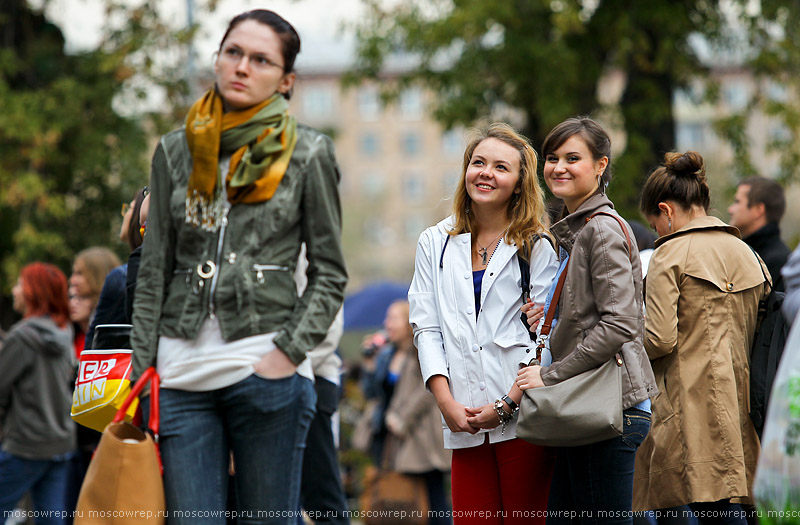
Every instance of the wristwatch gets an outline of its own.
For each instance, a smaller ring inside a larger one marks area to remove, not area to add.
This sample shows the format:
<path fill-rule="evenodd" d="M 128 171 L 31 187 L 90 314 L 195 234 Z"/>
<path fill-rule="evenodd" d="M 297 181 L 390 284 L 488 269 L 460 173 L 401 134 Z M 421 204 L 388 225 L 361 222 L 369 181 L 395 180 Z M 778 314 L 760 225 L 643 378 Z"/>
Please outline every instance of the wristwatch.
<path fill-rule="evenodd" d="M 505 396 L 502 396 L 501 400 L 508 404 L 508 405 L 511 410 L 512 414 L 519 408 L 518 404 L 512 399 L 507 395 L 503 395 Z"/>

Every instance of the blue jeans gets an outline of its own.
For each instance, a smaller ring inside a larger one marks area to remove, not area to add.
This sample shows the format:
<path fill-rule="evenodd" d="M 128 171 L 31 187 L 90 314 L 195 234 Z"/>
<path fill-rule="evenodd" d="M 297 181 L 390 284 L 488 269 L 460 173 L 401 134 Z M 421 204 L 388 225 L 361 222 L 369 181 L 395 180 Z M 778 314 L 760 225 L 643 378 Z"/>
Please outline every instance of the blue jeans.
<path fill-rule="evenodd" d="M 68 454 L 47 460 L 32 460 L 19 457 L 0 450 L 0 520 L 4 523 L 6 513 L 14 510 L 16 504 L 20 501 L 24 494 L 30 491 L 33 503 L 33 510 L 37 511 L 36 524 L 59 524 L 66 523 L 66 518 L 71 517 L 72 507 L 68 500 L 68 487 L 72 454 Z"/>
<path fill-rule="evenodd" d="M 315 398 L 313 382 L 296 374 L 282 379 L 267 379 L 254 374 L 229 387 L 207 392 L 192 392 L 162 388 L 160 400 L 160 430 L 168 524 L 225 524 L 229 459 L 229 452 L 233 453 L 235 463 L 236 515 L 239 524 L 294 523 L 299 496 L 302 459 L 307 431 L 314 414 Z"/>
<path fill-rule="evenodd" d="M 559 449 L 549 495 L 547 524 L 580 523 L 598 524 L 623 523 L 632 524 L 632 497 L 635 453 L 650 430 L 650 414 L 634 408 L 623 410 L 623 435 L 593 444 Z"/>

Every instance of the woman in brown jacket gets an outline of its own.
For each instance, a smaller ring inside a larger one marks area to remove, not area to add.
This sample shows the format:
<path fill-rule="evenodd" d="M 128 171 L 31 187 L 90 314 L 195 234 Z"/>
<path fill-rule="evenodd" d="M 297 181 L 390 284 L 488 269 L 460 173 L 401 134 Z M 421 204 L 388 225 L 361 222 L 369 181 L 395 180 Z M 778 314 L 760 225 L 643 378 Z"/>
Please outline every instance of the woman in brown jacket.
<path fill-rule="evenodd" d="M 550 335 L 551 365 L 526 367 L 518 374 L 518 386 L 524 390 L 558 383 L 600 366 L 618 354 L 622 357 L 622 404 L 624 424 L 624 435 L 586 445 L 559 448 L 549 496 L 547 523 L 571 523 L 575 514 L 581 523 L 631 523 L 634 456 L 650 426 L 650 399 L 656 392 L 653 373 L 643 347 L 642 276 L 637 247 L 630 227 L 614 210 L 613 204 L 604 193 L 610 177 L 609 160 L 611 155 L 610 140 L 606 132 L 591 118 L 569 118 L 554 128 L 545 139 L 542 149 L 545 158 L 544 179 L 553 194 L 564 201 L 566 211 L 550 230 L 558 242 L 560 265 L 555 281 L 565 272 L 566 276 L 558 304 L 546 306 L 556 308 L 557 321 Z M 542 315 L 541 308 L 522 307 L 534 325 Z"/>
<path fill-rule="evenodd" d="M 427 487 L 431 513 L 428 520 L 431 525 L 451 523 L 450 516 L 451 505 L 445 488 L 447 475 L 450 469 L 451 453 L 444 448 L 442 429 L 443 423 L 435 398 L 425 389 L 409 320 L 409 302 L 399 299 L 389 306 L 384 323 L 388 343 L 374 359 L 374 363 L 365 363 L 363 387 L 367 398 L 377 398 L 379 402 L 371 426 L 371 452 L 376 463 L 388 469 L 423 478 Z"/>
<path fill-rule="evenodd" d="M 759 446 L 757 437 L 749 415 L 749 381 L 748 356 L 755 327 L 758 304 L 767 289 L 757 256 L 740 238 L 739 230 L 707 215 L 710 200 L 703 159 L 697 152 L 673 153 L 665 155 L 665 164 L 650 174 L 641 196 L 641 210 L 659 235 L 649 267 L 646 298 L 647 310 L 645 342 L 660 392 L 653 402 L 653 427 L 637 453 L 634 492 L 634 508 L 639 510 L 664 508 L 688 504 L 702 522 L 714 515 L 728 517 L 727 523 L 745 523 L 740 504 L 729 501 L 734 497 L 748 502 Z"/>

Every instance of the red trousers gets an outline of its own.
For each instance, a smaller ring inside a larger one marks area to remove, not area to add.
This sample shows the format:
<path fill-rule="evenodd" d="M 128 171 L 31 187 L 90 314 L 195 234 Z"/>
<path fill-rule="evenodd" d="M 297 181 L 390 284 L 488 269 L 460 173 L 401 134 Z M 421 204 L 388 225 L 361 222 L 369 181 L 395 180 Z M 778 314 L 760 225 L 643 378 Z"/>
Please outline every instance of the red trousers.
<path fill-rule="evenodd" d="M 481 446 L 453 450 L 451 479 L 454 523 L 460 525 L 479 523 L 484 525 L 493 524 L 545 524 L 549 490 L 555 458 L 555 449 L 537 446 L 518 438 L 489 445 L 488 439 Z"/>

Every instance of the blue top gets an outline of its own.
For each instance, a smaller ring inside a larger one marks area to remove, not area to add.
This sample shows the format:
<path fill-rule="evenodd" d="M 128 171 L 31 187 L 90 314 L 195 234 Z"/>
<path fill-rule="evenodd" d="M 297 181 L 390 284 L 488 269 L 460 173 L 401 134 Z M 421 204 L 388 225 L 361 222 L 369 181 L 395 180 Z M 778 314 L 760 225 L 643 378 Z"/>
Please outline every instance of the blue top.
<path fill-rule="evenodd" d="M 475 303 L 476 319 L 480 308 L 480 301 L 482 285 L 482 280 L 485 273 L 485 269 L 483 270 L 473 271 L 473 282 L 475 299 Z"/>

